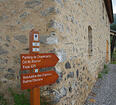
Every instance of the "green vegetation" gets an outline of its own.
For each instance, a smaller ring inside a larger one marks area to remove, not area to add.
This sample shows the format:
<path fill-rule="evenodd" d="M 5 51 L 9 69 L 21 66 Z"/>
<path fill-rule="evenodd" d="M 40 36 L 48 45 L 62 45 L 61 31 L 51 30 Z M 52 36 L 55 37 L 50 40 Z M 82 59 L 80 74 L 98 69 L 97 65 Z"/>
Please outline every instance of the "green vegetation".
<path fill-rule="evenodd" d="M 5 99 L 3 94 L 0 94 L 0 105 L 7 105 L 7 103 L 6 99 Z"/>
<path fill-rule="evenodd" d="M 107 65 L 105 63 L 104 68 L 105 69 L 107 69 Z"/>
<path fill-rule="evenodd" d="M 28 89 L 26 90 L 29 92 L 32 90 Z"/>
<path fill-rule="evenodd" d="M 109 70 L 107 65 L 104 65 L 104 69 L 98 74 L 98 78 L 103 78 L 103 75 L 108 74 L 108 72 Z"/>
<path fill-rule="evenodd" d="M 116 61 L 112 61 L 111 64 L 116 64 Z"/>
<path fill-rule="evenodd" d="M 114 50 L 111 62 L 111 64 L 116 64 L 116 52 Z"/>
<path fill-rule="evenodd" d="M 10 87 L 9 90 L 12 96 L 13 96 L 14 102 L 15 104 L 13 105 L 29 105 L 30 103 L 29 99 L 26 97 L 24 93 L 18 94 L 14 92 Z"/>
<path fill-rule="evenodd" d="M 113 22 L 110 26 L 111 30 L 112 30 L 116 31 L 116 14 L 114 14 L 114 24 Z M 111 63 L 112 64 L 116 64 L 116 51 L 114 51 L 112 56 Z M 110 42 L 112 42 L 113 36 L 110 36 Z M 114 50 L 116 50 L 116 41 L 115 44 Z"/>
<path fill-rule="evenodd" d="M 15 92 L 10 88 L 9 87 L 9 91 L 13 97 L 14 101 L 15 104 L 13 105 L 30 105 L 30 99 L 28 98 L 27 97 L 24 93 L 20 93 L 20 94 Z M 48 103 L 44 97 L 39 98 L 42 99 L 40 101 L 40 105 L 50 105 L 50 103 Z M 30 89 L 26 90 L 29 92 L 30 92 Z M 7 104 L 1 104 L 4 105 L 9 105 Z"/>
<path fill-rule="evenodd" d="M 116 31 L 116 24 L 112 24 L 111 27 L 111 29 Z"/>
<path fill-rule="evenodd" d="M 99 73 L 98 76 L 98 78 L 102 78 L 103 77 L 102 73 Z"/>
<path fill-rule="evenodd" d="M 111 24 L 110 28 L 111 26 L 111 29 L 116 31 L 116 14 L 114 14 L 114 22 L 115 23 Z"/>

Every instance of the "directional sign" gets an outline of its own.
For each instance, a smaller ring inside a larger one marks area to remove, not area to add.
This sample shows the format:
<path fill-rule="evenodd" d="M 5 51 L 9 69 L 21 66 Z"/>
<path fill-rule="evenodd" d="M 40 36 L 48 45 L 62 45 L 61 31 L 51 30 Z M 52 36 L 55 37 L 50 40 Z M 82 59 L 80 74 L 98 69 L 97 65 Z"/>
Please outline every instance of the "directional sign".
<path fill-rule="evenodd" d="M 58 78 L 58 74 L 54 71 L 40 72 L 39 73 L 39 68 L 51 67 L 55 66 L 59 59 L 58 58 L 55 54 L 51 53 L 39 54 L 40 50 L 39 33 L 38 31 L 32 30 L 29 35 L 29 54 L 21 54 L 21 71 L 26 70 L 30 70 L 30 73 L 24 74 L 22 72 L 21 77 L 21 88 L 22 90 L 27 89 L 31 89 L 30 96 L 30 104 L 33 105 L 40 105 L 40 88 L 38 87 L 43 86 L 55 83 Z M 32 70 L 34 70 L 34 74 L 33 72 Z"/>
<path fill-rule="evenodd" d="M 55 54 L 51 53 L 44 53 L 40 54 L 21 54 L 21 70 L 31 70 L 36 68 L 40 68 L 51 67 L 55 66 L 59 59 L 58 58 Z"/>
<path fill-rule="evenodd" d="M 38 87 L 47 85 L 55 83 L 58 78 L 58 74 L 54 71 L 48 71 L 46 72 L 33 73 L 27 74 L 21 74 L 21 88 L 22 90 L 27 89 L 31 89 L 35 87 Z"/>

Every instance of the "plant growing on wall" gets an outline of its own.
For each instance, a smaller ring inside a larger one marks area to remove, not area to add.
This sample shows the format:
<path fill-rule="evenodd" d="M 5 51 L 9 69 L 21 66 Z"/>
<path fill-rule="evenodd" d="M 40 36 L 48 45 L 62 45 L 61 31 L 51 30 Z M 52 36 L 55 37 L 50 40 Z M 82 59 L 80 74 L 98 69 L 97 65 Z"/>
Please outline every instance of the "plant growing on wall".
<path fill-rule="evenodd" d="M 107 65 L 104 65 L 104 69 L 98 74 L 98 78 L 103 78 L 103 75 L 108 74 L 108 72 L 109 70 Z"/>

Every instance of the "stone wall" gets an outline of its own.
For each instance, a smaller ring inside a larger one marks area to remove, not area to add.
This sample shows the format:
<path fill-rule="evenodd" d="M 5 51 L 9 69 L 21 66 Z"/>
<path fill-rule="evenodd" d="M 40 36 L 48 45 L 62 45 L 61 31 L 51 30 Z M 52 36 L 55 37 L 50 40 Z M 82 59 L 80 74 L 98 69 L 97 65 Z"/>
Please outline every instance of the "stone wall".
<path fill-rule="evenodd" d="M 105 7 L 103 12 L 103 0 L 44 0 L 0 0 L 0 92 L 6 92 L 10 86 L 16 89 L 20 89 L 20 53 L 29 53 L 29 43 L 28 45 L 29 32 L 33 29 L 39 31 L 40 35 L 40 53 L 46 53 L 51 52 L 57 54 L 60 60 L 54 69 L 59 75 L 59 78 L 55 84 L 41 88 L 42 94 L 40 95 L 51 97 L 51 103 L 57 105 L 82 105 L 88 94 L 91 90 L 93 85 L 95 82 L 98 75 L 98 72 L 102 69 L 105 62 L 106 56 L 106 41 L 107 39 L 110 45 L 110 25 L 106 11 Z M 92 56 L 88 56 L 88 26 L 92 26 L 92 38 L 93 52 Z M 109 49 L 109 61 L 110 59 L 110 47 Z M 7 92 L 6 98 L 10 94 Z M 9 98 L 9 105 L 10 105 L 11 101 Z"/>

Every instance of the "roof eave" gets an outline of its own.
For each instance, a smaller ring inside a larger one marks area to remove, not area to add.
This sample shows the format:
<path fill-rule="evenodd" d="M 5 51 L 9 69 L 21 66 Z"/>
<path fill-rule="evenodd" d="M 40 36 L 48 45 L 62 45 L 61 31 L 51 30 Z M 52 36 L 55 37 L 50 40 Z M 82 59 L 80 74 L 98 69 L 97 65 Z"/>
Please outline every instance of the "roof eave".
<path fill-rule="evenodd" d="M 113 13 L 112 0 L 104 0 L 107 12 L 109 19 L 110 23 L 113 23 L 114 22 Z"/>

